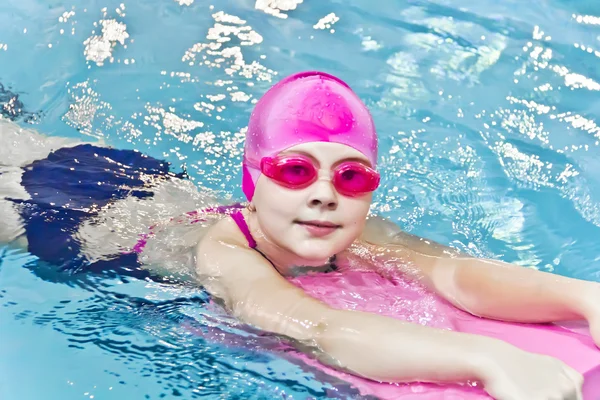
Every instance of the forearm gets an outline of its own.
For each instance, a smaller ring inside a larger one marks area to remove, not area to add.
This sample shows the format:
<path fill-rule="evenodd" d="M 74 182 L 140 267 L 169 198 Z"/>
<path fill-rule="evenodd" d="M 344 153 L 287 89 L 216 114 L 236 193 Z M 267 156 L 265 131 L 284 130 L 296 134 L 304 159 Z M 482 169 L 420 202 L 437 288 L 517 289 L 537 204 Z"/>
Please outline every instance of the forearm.
<path fill-rule="evenodd" d="M 322 362 L 335 368 L 378 381 L 395 382 L 425 381 L 434 382 L 454 382 L 480 378 L 482 354 L 489 354 L 488 350 L 505 344 L 495 339 L 425 327 L 370 313 L 334 309 L 301 293 L 297 288 L 280 289 L 257 286 L 243 296 L 245 300 L 231 304 L 235 315 L 244 321 L 264 330 L 289 337 L 298 343 L 301 350 L 315 356 Z M 264 298 L 268 292 L 268 301 Z"/>
<path fill-rule="evenodd" d="M 438 293 L 458 307 L 476 315 L 494 319 L 524 322 L 549 322 L 580 319 L 585 316 L 584 293 L 589 290 L 591 283 L 497 261 L 472 258 L 460 258 L 452 259 L 423 256 L 431 259 L 422 262 L 429 265 L 428 275 L 433 286 Z"/>
<path fill-rule="evenodd" d="M 373 380 L 391 382 L 465 382 L 469 380 L 483 380 L 486 373 L 486 366 L 491 360 L 493 351 L 502 351 L 508 344 L 490 338 L 427 327 L 373 314 L 351 311 L 336 311 L 329 317 L 327 327 L 317 338 L 317 343 L 324 354 L 331 360 L 335 360 L 334 366 Z"/>

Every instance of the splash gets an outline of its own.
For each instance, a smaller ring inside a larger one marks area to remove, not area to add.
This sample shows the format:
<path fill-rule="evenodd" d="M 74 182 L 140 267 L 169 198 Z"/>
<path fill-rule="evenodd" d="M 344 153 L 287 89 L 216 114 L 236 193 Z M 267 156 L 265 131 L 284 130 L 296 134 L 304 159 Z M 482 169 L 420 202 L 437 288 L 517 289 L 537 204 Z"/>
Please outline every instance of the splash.
<path fill-rule="evenodd" d="M 374 39 L 372 36 L 363 34 L 365 33 L 363 28 L 358 28 L 355 32 L 361 39 L 361 43 L 363 51 L 375 51 L 380 49 L 383 47 L 381 43 Z"/>
<path fill-rule="evenodd" d="M 63 13 L 58 19 L 59 24 L 67 24 L 70 20 L 71 30 L 71 34 L 74 35 L 75 33 L 75 26 L 77 22 L 73 18 L 76 14 L 75 9 L 75 5 L 74 7 L 73 5 L 72 10 L 63 12 Z M 63 35 L 65 33 L 65 29 L 61 28 L 59 30 L 60 35 Z M 26 29 L 25 28 L 24 33 L 26 33 Z"/>
<path fill-rule="evenodd" d="M 79 83 L 68 89 L 68 92 L 71 97 L 71 103 L 68 110 L 62 119 L 66 124 L 76 129 L 80 132 L 86 135 L 98 138 L 103 137 L 103 132 L 101 128 L 94 129 L 94 124 L 97 119 L 104 118 L 105 124 L 109 117 L 106 112 L 112 110 L 112 106 L 108 103 L 100 100 L 100 95 L 92 89 L 89 80 L 86 81 Z"/>
<path fill-rule="evenodd" d="M 582 15 L 572 14 L 572 18 L 576 20 L 577 23 L 583 24 L 596 25 L 600 25 L 600 17 L 591 15 Z"/>
<path fill-rule="evenodd" d="M 159 135 L 161 131 L 176 138 L 185 143 L 191 142 L 194 138 L 189 134 L 192 130 L 205 126 L 203 122 L 185 119 L 175 114 L 173 109 L 168 111 L 160 107 L 154 107 L 146 104 L 146 109 L 149 115 L 144 117 L 146 125 L 150 125 L 157 129 L 157 135 Z"/>
<path fill-rule="evenodd" d="M 187 50 L 181 60 L 191 66 L 196 65 L 214 68 L 224 68 L 224 72 L 230 76 L 239 76 L 249 79 L 255 78 L 260 81 L 270 81 L 275 72 L 265 67 L 257 61 L 247 62 L 242 49 L 251 46 L 262 43 L 263 37 L 243 20 L 236 16 L 221 11 L 212 15 L 215 22 L 206 35 L 207 42 L 195 43 L 191 48 Z"/>
<path fill-rule="evenodd" d="M 270 15 L 280 18 L 285 19 L 289 16 L 283 11 L 291 11 L 296 9 L 298 4 L 302 4 L 303 0 L 257 0 L 255 4 L 255 9 L 260 10 Z"/>
<path fill-rule="evenodd" d="M 339 17 L 337 17 L 335 13 L 330 13 L 319 20 L 313 27 L 314 29 L 318 29 L 322 30 L 329 29 L 336 23 L 339 21 Z"/>
<path fill-rule="evenodd" d="M 123 46 L 128 38 L 127 28 L 125 24 L 114 19 L 103 19 L 94 25 L 100 24 L 102 27 L 101 35 L 94 35 L 85 40 L 83 44 L 85 45 L 84 54 L 86 60 L 94 62 L 99 66 L 103 66 L 107 59 L 112 63 L 114 59 L 112 55 L 114 49 L 118 43 Z"/>
<path fill-rule="evenodd" d="M 65 11 L 59 18 L 59 23 L 66 23 L 71 17 L 75 16 L 75 11 Z"/>

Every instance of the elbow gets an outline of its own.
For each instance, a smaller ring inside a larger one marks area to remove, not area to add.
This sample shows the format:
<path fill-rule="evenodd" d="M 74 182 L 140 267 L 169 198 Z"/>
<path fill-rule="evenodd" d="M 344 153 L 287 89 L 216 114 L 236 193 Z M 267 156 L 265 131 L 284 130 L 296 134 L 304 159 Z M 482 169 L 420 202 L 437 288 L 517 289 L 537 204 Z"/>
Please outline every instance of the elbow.
<path fill-rule="evenodd" d="M 481 307 L 481 299 L 477 298 L 460 279 L 460 265 L 454 260 L 444 260 L 443 265 L 441 264 L 442 260 L 430 269 L 429 278 L 430 283 L 434 291 L 439 295 L 456 307 L 464 311 L 474 315 L 479 316 Z"/>
<path fill-rule="evenodd" d="M 364 339 L 367 326 L 364 326 L 366 314 L 353 312 L 355 311 L 331 309 L 327 314 L 323 315 L 322 319 L 316 324 L 312 328 L 310 332 L 312 341 L 316 347 L 324 353 L 330 354 L 339 353 L 340 346 L 344 347 L 351 343 L 356 346 Z"/>

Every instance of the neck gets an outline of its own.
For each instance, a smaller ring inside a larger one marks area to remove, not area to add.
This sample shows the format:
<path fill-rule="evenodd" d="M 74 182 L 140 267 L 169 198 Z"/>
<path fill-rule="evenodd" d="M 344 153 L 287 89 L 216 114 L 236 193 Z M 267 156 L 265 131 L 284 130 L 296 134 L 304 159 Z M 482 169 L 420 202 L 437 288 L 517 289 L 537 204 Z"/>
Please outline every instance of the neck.
<path fill-rule="evenodd" d="M 325 259 L 320 262 L 310 261 L 298 256 L 292 252 L 278 245 L 269 239 L 264 233 L 261 228 L 255 212 L 243 210 L 243 213 L 248 225 L 249 229 L 257 244 L 257 248 L 275 267 L 282 275 L 295 275 L 294 268 L 300 266 L 324 266 L 329 264 L 330 259 Z"/>

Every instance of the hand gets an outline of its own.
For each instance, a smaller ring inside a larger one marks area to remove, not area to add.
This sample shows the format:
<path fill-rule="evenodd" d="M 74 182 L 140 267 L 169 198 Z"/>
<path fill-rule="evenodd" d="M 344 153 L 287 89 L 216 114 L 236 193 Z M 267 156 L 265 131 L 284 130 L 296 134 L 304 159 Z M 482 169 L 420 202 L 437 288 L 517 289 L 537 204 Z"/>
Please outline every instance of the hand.
<path fill-rule="evenodd" d="M 483 370 L 483 381 L 485 389 L 491 396 L 498 400 L 582 400 L 583 376 L 560 360 L 548 356 L 525 352 L 509 344 L 490 354 L 489 363 Z"/>

